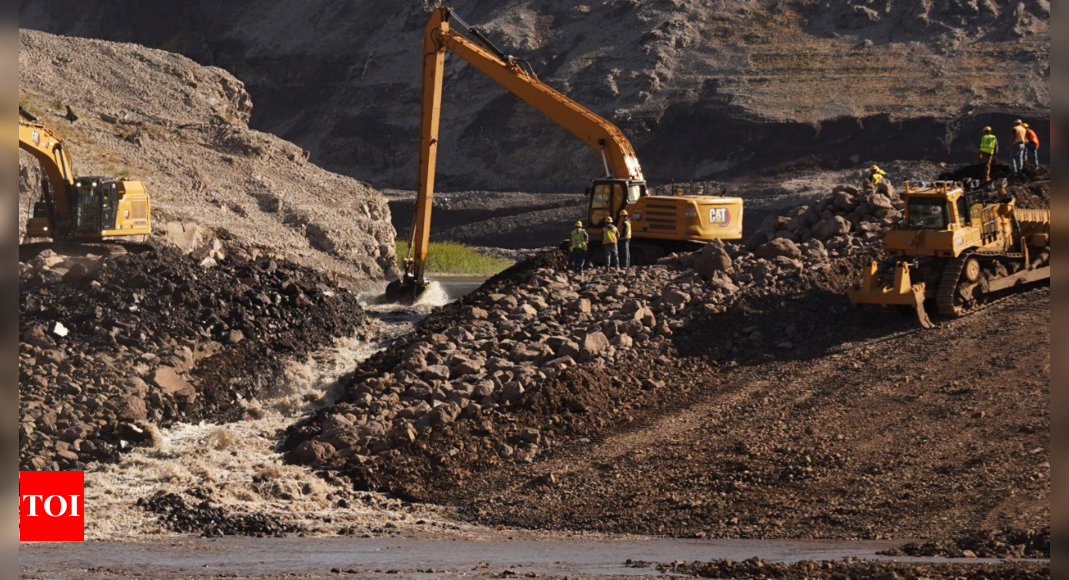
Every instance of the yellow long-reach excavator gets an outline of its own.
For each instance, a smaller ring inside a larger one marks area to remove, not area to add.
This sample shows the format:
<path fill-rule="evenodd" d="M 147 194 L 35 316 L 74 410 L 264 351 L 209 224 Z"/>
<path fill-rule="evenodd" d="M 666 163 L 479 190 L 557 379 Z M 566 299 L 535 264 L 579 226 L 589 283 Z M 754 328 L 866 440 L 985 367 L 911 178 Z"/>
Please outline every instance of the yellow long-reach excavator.
<path fill-rule="evenodd" d="M 946 182 L 917 186 L 907 182 L 903 196 L 906 204 L 904 221 L 887 233 L 884 242 L 885 250 L 895 259 L 884 268 L 874 262 L 867 268 L 860 286 L 849 293 L 853 305 L 903 306 L 914 309 L 923 328 L 934 327 L 925 307 L 927 301 L 935 301 L 941 315 L 951 318 L 964 317 L 1010 289 L 1050 280 L 1050 210 L 1016 208 L 1016 199 L 1007 194 L 1005 182 L 990 189 L 976 181 L 968 184 Z"/>
<path fill-rule="evenodd" d="M 39 163 L 44 176 L 41 185 L 41 200 L 35 204 L 33 217 L 27 223 L 27 238 L 66 241 L 92 242 L 107 239 L 146 237 L 151 235 L 151 200 L 142 183 L 123 179 L 76 176 L 68 149 L 56 133 L 20 106 L 19 131 L 19 148 L 31 154 Z"/>
<path fill-rule="evenodd" d="M 450 8 L 441 7 L 434 11 L 425 29 L 424 44 L 422 120 L 419 181 L 415 213 L 403 278 L 389 286 L 387 293 L 388 300 L 411 300 L 426 287 L 426 267 L 438 150 L 445 57 L 450 51 L 584 142 L 600 155 L 605 169 L 605 176 L 594 180 L 588 191 L 590 199 L 586 223 L 593 240 L 599 240 L 607 218 L 617 219 L 625 208 L 632 217 L 634 235 L 633 250 L 637 264 L 651 263 L 666 253 L 686 246 L 718 239 L 738 239 L 742 238 L 743 204 L 742 199 L 689 195 L 651 196 L 635 150 L 621 131 L 610 122 L 541 81 L 527 62 L 506 54 L 493 45 L 482 32 L 466 23 Z M 451 26 L 455 22 L 467 35 Z"/>

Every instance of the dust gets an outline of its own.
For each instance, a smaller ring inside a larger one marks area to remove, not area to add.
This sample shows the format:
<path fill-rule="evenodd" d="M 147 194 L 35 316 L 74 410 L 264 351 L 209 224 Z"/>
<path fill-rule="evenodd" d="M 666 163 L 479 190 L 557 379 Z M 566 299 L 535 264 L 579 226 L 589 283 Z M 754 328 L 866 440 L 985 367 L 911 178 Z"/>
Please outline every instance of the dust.
<path fill-rule="evenodd" d="M 402 512 L 400 503 L 374 494 L 356 494 L 340 484 L 329 483 L 305 468 L 286 465 L 277 449 L 280 433 L 302 414 L 333 403 L 337 381 L 383 346 L 352 339 L 338 341 L 333 348 L 287 368 L 284 382 L 290 390 L 268 401 L 238 401 L 246 410 L 246 419 L 229 425 L 185 424 L 154 434 L 155 446 L 131 452 L 119 464 L 94 466 L 86 475 L 86 505 L 87 539 L 97 541 L 135 540 L 171 534 L 160 526 L 155 517 L 137 506 L 138 500 L 151 498 L 159 493 L 207 493 L 213 504 L 235 515 L 259 514 L 276 518 L 307 531 L 309 535 L 338 535 L 342 530 L 367 529 L 389 525 L 400 528 L 409 521 L 433 519 L 425 513 Z"/>

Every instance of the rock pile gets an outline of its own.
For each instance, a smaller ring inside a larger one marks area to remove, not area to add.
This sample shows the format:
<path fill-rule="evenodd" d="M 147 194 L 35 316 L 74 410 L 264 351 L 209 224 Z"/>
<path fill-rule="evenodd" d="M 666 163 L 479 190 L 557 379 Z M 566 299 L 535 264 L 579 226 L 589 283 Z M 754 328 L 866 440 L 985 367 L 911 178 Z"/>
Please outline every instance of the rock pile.
<path fill-rule="evenodd" d="M 902 219 L 903 203 L 890 188 L 880 193 L 864 192 L 850 186 L 840 186 L 830 196 L 813 205 L 797 207 L 785 214 L 769 216 L 758 230 L 743 247 L 715 242 L 693 254 L 669 257 L 659 261 L 661 265 L 686 267 L 728 295 L 733 295 L 741 289 L 749 291 L 784 292 L 797 288 L 807 274 L 829 271 L 834 262 L 843 259 L 854 262 L 878 255 L 882 238 L 890 227 Z"/>
<path fill-rule="evenodd" d="M 264 257 L 255 260 L 233 257 L 209 268 L 215 260 L 199 262 L 170 248 L 158 247 L 143 253 L 104 257 L 62 257 L 47 249 L 19 267 L 20 468 L 37 471 L 83 469 L 87 462 L 113 460 L 131 446 L 152 443 L 152 425 L 209 419 L 232 420 L 244 416 L 240 400 L 261 396 L 274 386 L 287 359 L 331 344 L 335 338 L 370 333 L 370 325 L 354 296 L 312 270 Z"/>
<path fill-rule="evenodd" d="M 762 257 L 762 251 L 768 244 L 784 239 L 794 245 L 801 245 L 806 253 L 822 257 L 825 249 L 833 257 L 845 256 L 850 252 L 882 238 L 888 229 L 902 218 L 903 203 L 892 190 L 881 193 L 863 192 L 857 188 L 849 186 L 840 186 L 830 196 L 815 205 L 798 207 L 786 215 L 769 217 L 757 233 L 752 236 L 746 245 L 747 249 Z M 775 250 L 764 250 L 775 255 L 780 253 Z"/>
<path fill-rule="evenodd" d="M 695 338 L 690 331 L 696 318 L 724 313 L 742 298 L 772 292 L 800 291 L 818 276 L 826 279 L 830 264 L 816 272 L 793 265 L 803 255 L 791 255 L 794 276 L 769 285 L 772 273 L 759 277 L 752 272 L 774 262 L 755 257 L 730 258 L 746 252 L 714 243 L 698 254 L 673 259 L 676 263 L 616 273 L 599 269 L 576 275 L 569 273 L 562 254 L 555 252 L 522 264 L 465 299 L 431 316 L 420 330 L 369 361 L 356 373 L 343 401 L 291 430 L 286 444 L 291 462 L 347 472 L 362 489 L 391 491 L 403 497 L 422 498 L 419 481 L 444 477 L 462 479 L 466 470 L 506 463 L 532 463 L 562 443 L 604 426 L 650 401 L 685 363 L 678 349 L 697 340 L 707 349 L 710 337 Z M 791 330 L 753 328 L 729 348 L 745 356 L 790 348 Z"/>
<path fill-rule="evenodd" d="M 1001 559 L 1050 559 L 1050 528 L 1037 532 L 990 531 L 977 533 L 953 542 L 935 541 L 922 544 L 910 544 L 900 549 L 889 551 L 881 555 L 897 557 L 930 558 Z"/>
<path fill-rule="evenodd" d="M 707 563 L 679 563 L 655 565 L 644 563 L 628 563 L 635 568 L 655 568 L 662 572 L 703 578 L 728 579 L 802 578 L 813 580 L 835 580 L 848 578 L 854 580 L 877 580 L 911 578 L 924 578 L 934 580 L 1044 580 L 1051 578 L 1049 565 L 1008 565 L 981 566 L 938 564 L 908 564 L 848 561 L 840 562 L 802 562 L 791 564 L 776 564 L 755 559 L 743 562 L 722 561 Z"/>
<path fill-rule="evenodd" d="M 574 279 L 552 268 L 538 268 L 527 273 L 523 280 L 506 291 L 484 290 L 428 322 L 421 331 L 369 363 L 348 389 L 345 400 L 292 433 L 290 459 L 300 464 L 319 466 L 366 465 L 422 444 L 431 434 L 460 422 L 469 422 L 485 432 L 483 437 L 467 444 L 488 449 L 502 460 L 530 463 L 557 443 L 552 422 L 542 429 L 518 427 L 500 431 L 491 424 L 529 407 L 533 401 L 545 399 L 551 385 L 572 384 L 579 372 L 609 373 L 635 360 L 634 351 L 661 352 L 691 303 L 723 304 L 724 292 L 691 275 L 665 269 L 647 269 L 629 277 L 589 273 Z M 583 413 L 585 404 L 578 398 L 561 403 L 576 413 Z M 655 379 L 644 385 L 640 379 L 638 388 L 658 388 Z"/>

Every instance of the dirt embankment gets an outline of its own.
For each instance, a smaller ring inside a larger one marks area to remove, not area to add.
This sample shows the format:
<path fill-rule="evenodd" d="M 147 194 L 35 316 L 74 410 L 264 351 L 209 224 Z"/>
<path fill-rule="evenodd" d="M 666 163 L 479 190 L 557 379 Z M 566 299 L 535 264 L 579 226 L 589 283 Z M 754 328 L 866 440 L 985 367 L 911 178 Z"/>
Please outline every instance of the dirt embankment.
<path fill-rule="evenodd" d="M 286 361 L 331 346 L 336 339 L 372 333 L 372 328 L 354 295 L 313 270 L 267 257 L 255 259 L 236 247 L 226 260 L 203 263 L 160 245 L 132 255 L 92 256 L 93 246 L 62 257 L 47 249 L 37 253 L 23 247 L 25 262 L 20 264 L 19 315 L 20 469 L 38 471 L 83 469 L 89 462 L 114 460 L 134 446 L 153 444 L 154 427 L 203 420 L 229 421 L 244 417 L 246 403 L 278 389 Z"/>
<path fill-rule="evenodd" d="M 385 199 L 368 185 L 327 172 L 309 162 L 306 150 L 273 136 L 248 129 L 254 105 L 242 82 L 222 69 L 201 66 L 183 57 L 134 45 L 57 37 L 44 33 L 20 30 L 19 95 L 21 103 L 67 140 L 78 174 L 129 178 L 144 182 L 153 198 L 157 230 L 169 222 L 192 222 L 273 253 L 283 253 L 300 263 L 365 284 L 383 279 L 394 270 L 394 233 Z M 30 157 L 20 157 L 20 204 L 26 211 L 40 196 L 40 180 Z M 69 104 L 81 118 L 73 123 L 61 116 Z"/>
<path fill-rule="evenodd" d="M 753 240 L 753 251 L 714 245 L 697 254 L 666 259 L 662 265 L 630 272 L 567 274 L 562 255 L 522 265 L 478 292 L 432 316 L 419 331 L 360 368 L 341 403 L 291 431 L 287 444 L 292 460 L 349 475 L 360 489 L 386 490 L 404 498 L 455 505 L 465 517 L 485 524 L 694 537 L 793 538 L 952 538 L 980 528 L 1041 529 L 1049 525 L 1049 289 L 1038 290 L 932 332 L 914 332 L 912 318 L 854 313 L 842 293 L 855 282 L 861 263 L 878 256 L 878 236 L 898 211 L 897 199 L 840 188 L 834 196 L 769 221 Z M 1004 330 L 997 338 L 988 331 L 994 323 Z"/>
<path fill-rule="evenodd" d="M 457 0 L 451 4 L 504 50 L 529 61 L 542 78 L 621 126 L 634 142 L 651 181 L 689 180 L 789 166 L 848 166 L 862 160 L 924 159 L 971 162 L 983 125 L 1009 128 L 1015 114 L 1029 118 L 1044 137 L 1050 133 L 1050 2 L 1042 0 L 1015 3 L 942 1 L 879 2 L 806 0 L 729 2 L 616 0 L 594 3 Z M 424 2 L 250 0 L 232 1 L 113 2 L 87 14 L 74 0 L 21 2 L 20 25 L 52 32 L 135 42 L 179 52 L 200 62 L 224 67 L 246 80 L 260 107 L 253 124 L 302 145 L 318 164 L 385 186 L 415 189 L 420 83 L 420 46 L 429 4 Z M 578 191 L 602 168 L 597 155 L 456 58 L 450 60 L 441 141 L 440 185 L 460 189 Z"/>

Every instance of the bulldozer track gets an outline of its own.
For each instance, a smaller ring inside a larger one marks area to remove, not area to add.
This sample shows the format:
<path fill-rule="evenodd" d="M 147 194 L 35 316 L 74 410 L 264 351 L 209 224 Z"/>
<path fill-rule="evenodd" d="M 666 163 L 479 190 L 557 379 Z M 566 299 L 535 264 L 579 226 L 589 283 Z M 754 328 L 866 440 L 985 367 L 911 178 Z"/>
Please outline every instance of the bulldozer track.
<path fill-rule="evenodd" d="M 968 309 L 955 305 L 956 296 L 964 269 L 969 259 L 974 257 L 985 258 L 1004 258 L 1020 260 L 1024 258 L 1024 254 L 1017 253 L 974 252 L 948 263 L 944 272 L 938 292 L 938 310 L 941 315 L 955 319 L 981 312 L 1013 298 L 1017 294 L 1017 290 L 1035 285 L 1035 283 L 1017 287 L 1003 292 L 983 295 L 983 299 L 975 301 Z"/>
<path fill-rule="evenodd" d="M 955 297 L 960 279 L 971 254 L 970 253 L 948 263 L 944 270 L 937 297 L 939 313 L 947 317 L 958 318 L 964 316 L 965 310 L 955 305 Z"/>

